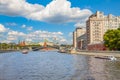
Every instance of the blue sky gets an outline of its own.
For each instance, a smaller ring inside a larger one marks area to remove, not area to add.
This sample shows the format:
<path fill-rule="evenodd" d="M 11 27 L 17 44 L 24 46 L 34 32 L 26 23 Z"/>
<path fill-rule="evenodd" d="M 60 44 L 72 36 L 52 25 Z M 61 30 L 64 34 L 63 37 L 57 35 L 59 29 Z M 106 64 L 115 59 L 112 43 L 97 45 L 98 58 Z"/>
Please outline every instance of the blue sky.
<path fill-rule="evenodd" d="M 54 41 L 54 39 L 59 42 L 62 43 L 72 43 L 72 33 L 75 29 L 77 27 L 85 27 L 85 22 L 89 16 L 97 11 L 97 10 L 100 11 L 104 12 L 105 15 L 112 14 L 116 16 L 119 16 L 120 14 L 120 10 L 119 3 L 120 5 L 120 0 L 0 0 L 0 41 L 5 42 L 18 42 L 19 40 L 23 40 L 37 42 L 45 40 L 43 39 L 47 39 L 50 41 Z"/>

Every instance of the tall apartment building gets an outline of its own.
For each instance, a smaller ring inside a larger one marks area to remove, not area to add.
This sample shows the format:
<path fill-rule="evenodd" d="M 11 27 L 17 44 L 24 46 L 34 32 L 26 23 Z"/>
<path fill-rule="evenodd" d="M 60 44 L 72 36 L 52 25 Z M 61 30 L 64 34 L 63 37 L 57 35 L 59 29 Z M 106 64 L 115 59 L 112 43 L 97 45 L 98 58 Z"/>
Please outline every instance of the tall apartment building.
<path fill-rule="evenodd" d="M 87 44 L 96 44 L 104 42 L 103 41 L 103 36 L 105 32 L 109 29 L 116 29 L 120 27 L 120 16 L 115 16 L 111 14 L 107 15 L 106 17 L 103 12 L 101 12 L 97 11 L 95 14 L 91 15 L 87 21 L 86 22 L 86 29 L 87 33 L 86 31 L 87 35 Z"/>
<path fill-rule="evenodd" d="M 73 33 L 73 44 L 74 48 L 80 48 L 80 43 L 81 45 L 83 44 L 79 42 L 82 40 L 83 41 L 84 40 L 83 37 L 81 39 L 81 35 L 82 37 L 86 32 L 86 29 L 84 28 L 76 28 L 76 29 Z"/>

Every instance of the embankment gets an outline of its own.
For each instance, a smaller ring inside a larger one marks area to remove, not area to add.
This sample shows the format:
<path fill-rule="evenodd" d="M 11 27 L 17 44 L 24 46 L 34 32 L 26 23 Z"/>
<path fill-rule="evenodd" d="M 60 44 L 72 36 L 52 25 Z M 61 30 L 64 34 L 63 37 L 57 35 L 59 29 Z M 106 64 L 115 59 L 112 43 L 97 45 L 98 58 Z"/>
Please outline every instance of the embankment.
<path fill-rule="evenodd" d="M 86 55 L 93 56 L 105 56 L 112 55 L 116 57 L 120 57 L 120 51 L 81 51 L 74 53 L 77 54 Z"/>

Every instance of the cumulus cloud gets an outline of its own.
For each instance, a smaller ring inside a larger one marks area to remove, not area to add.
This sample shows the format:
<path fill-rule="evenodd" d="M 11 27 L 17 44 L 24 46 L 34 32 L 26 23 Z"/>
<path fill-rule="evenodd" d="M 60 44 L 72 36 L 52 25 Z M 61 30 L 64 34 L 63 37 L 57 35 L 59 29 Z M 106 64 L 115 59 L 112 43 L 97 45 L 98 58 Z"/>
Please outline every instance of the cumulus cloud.
<path fill-rule="evenodd" d="M 17 41 L 21 40 L 30 41 L 32 42 L 39 41 L 39 42 L 45 40 L 46 39 L 50 41 L 54 41 L 55 40 L 59 42 L 63 42 L 63 40 L 67 40 L 63 37 L 63 33 L 61 32 L 52 32 L 39 30 L 28 33 L 30 34 L 25 34 L 25 33 L 12 30 L 10 30 L 7 34 L 7 40 L 10 41 Z"/>
<path fill-rule="evenodd" d="M 8 29 L 4 27 L 4 25 L 0 24 L 0 32 L 4 32 Z"/>
<path fill-rule="evenodd" d="M 0 40 L 3 42 L 18 42 L 19 40 L 23 40 L 27 41 L 36 42 L 37 41 L 38 42 L 42 41 L 46 39 L 50 41 L 53 41 L 54 43 L 55 40 L 60 43 L 64 42 L 66 40 L 63 35 L 63 33 L 59 31 L 57 32 L 51 32 L 42 30 L 32 31 L 28 33 L 17 31 L 11 29 L 7 29 L 4 25 L 0 24 L 0 32 L 4 32 L 4 36 L 0 36 L 1 39 Z"/>
<path fill-rule="evenodd" d="M 17 37 L 12 36 L 8 36 L 7 38 L 7 42 L 8 40 L 9 42 L 12 41 L 17 40 Z"/>
<path fill-rule="evenodd" d="M 22 28 L 26 28 L 26 25 L 24 24 L 20 27 Z"/>
<path fill-rule="evenodd" d="M 44 41 L 46 39 L 51 42 L 57 41 L 56 42 L 62 43 L 63 41 L 60 40 L 65 40 L 64 36 L 63 38 L 63 33 L 61 32 L 52 32 L 46 31 L 38 30 L 33 32 L 32 32 L 28 34 L 26 34 L 26 36 L 25 40 L 28 41 L 34 41 L 32 42 L 37 41 L 37 42 Z"/>
<path fill-rule="evenodd" d="M 19 39 L 22 40 L 20 39 L 25 39 L 26 35 L 25 33 L 17 31 L 11 30 L 8 31 L 6 37 L 7 35 L 7 41 L 18 41 Z"/>
<path fill-rule="evenodd" d="M 48 38 L 61 38 L 63 34 L 62 32 L 51 32 L 38 30 L 33 32 L 32 32 L 28 34 L 28 37 L 31 38 L 39 38 L 43 39 Z"/>
<path fill-rule="evenodd" d="M 82 27 L 80 28 L 86 27 L 86 23 L 84 22 L 79 22 L 74 25 L 76 27 Z"/>
<path fill-rule="evenodd" d="M 63 42 L 67 42 L 67 40 L 66 39 L 62 39 L 59 41 Z"/>
<path fill-rule="evenodd" d="M 77 7 L 71 7 L 71 5 L 70 1 L 64 0 L 55 0 L 51 1 L 48 5 L 47 3 L 47 6 L 45 6 L 38 4 L 31 4 L 29 3 L 25 0 L 0 0 L 0 14 L 14 16 L 21 16 L 29 19 L 41 21 L 52 23 L 61 23 L 74 22 L 85 21 L 90 14 L 91 16 L 92 12 L 88 9 L 81 9 Z"/>
<path fill-rule="evenodd" d="M 26 29 L 28 31 L 32 31 L 33 29 L 33 27 L 31 26 L 27 26 L 24 24 L 20 27 Z"/>
<path fill-rule="evenodd" d="M 14 30 L 10 31 L 9 30 L 8 35 L 17 36 L 25 36 L 25 34 L 23 32 L 13 31 Z"/>
<path fill-rule="evenodd" d="M 31 26 L 26 28 L 28 29 L 26 30 L 30 31 L 34 28 Z"/>
<path fill-rule="evenodd" d="M 54 0 L 48 4 L 43 10 L 39 12 L 33 13 L 32 14 L 27 16 L 29 18 L 34 20 L 38 20 L 52 23 L 59 23 L 74 22 L 85 21 L 89 15 L 91 15 L 92 12 L 90 10 L 86 9 L 81 10 L 80 8 L 76 7 L 71 8 L 71 3 L 69 1 L 65 0 Z"/>
<path fill-rule="evenodd" d="M 0 13 L 3 14 L 9 15 L 12 16 L 23 16 L 30 15 L 30 14 L 35 12 L 40 11 L 44 8 L 42 5 L 36 4 L 31 4 L 27 2 L 25 1 L 27 0 L 0 0 Z"/>

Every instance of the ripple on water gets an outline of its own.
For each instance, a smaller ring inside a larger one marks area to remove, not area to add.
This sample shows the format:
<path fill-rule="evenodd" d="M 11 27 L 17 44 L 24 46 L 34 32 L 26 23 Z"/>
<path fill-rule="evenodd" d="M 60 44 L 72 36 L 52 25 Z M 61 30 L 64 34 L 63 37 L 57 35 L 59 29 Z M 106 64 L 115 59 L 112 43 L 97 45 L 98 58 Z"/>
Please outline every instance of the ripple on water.
<path fill-rule="evenodd" d="M 112 62 L 104 60 L 97 59 L 93 57 L 86 56 L 80 55 L 63 54 L 55 52 L 44 52 L 37 51 L 33 52 L 29 52 L 28 54 L 21 54 L 20 52 L 16 52 L 9 54 L 0 54 L 0 80 L 120 80 L 119 73 L 120 75 L 120 62 Z"/>

